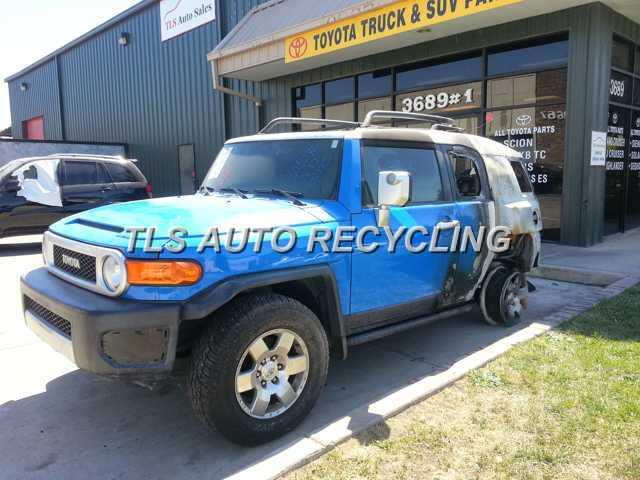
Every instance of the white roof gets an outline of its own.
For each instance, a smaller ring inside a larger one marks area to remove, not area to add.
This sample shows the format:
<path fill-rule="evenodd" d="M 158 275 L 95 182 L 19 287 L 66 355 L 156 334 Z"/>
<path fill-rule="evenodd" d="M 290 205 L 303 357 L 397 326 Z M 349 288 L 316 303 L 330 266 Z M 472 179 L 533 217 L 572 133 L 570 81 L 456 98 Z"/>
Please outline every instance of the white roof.
<path fill-rule="evenodd" d="M 502 144 L 484 137 L 463 133 L 417 128 L 367 127 L 350 130 L 331 130 L 266 134 L 260 134 L 232 139 L 226 143 L 229 144 L 256 141 L 289 140 L 305 138 L 330 138 L 391 140 L 423 142 L 446 145 L 462 145 L 473 149 L 484 155 L 494 155 L 521 158 L 521 153 Z"/>

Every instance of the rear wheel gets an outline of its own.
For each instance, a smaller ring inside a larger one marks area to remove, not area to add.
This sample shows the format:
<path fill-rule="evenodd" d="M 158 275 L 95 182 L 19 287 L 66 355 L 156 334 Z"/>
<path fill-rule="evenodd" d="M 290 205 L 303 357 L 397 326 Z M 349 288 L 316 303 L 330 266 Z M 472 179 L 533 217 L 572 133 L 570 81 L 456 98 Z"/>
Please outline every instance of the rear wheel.
<path fill-rule="evenodd" d="M 328 365 L 329 351 L 326 335 L 318 318 L 305 306 L 291 298 L 274 294 L 261 294 L 243 297 L 221 311 L 211 329 L 205 333 L 195 350 L 188 384 L 194 412 L 210 427 L 217 429 L 235 443 L 250 445 L 259 444 L 276 438 L 290 431 L 304 419 L 315 403 L 325 383 Z"/>
<path fill-rule="evenodd" d="M 480 304 L 484 320 L 491 325 L 500 325 L 509 327 L 518 324 L 521 320 L 524 309 L 521 293 L 524 284 L 522 274 L 512 270 L 504 266 L 500 266 L 489 272 L 482 288 L 480 299 Z"/>

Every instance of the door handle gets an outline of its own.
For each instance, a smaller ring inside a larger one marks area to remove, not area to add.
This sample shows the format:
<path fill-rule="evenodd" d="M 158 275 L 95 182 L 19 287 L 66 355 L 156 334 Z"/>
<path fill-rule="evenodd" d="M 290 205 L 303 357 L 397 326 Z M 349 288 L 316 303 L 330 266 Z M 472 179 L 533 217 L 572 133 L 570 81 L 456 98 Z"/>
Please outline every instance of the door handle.
<path fill-rule="evenodd" d="M 460 221 L 458 220 L 452 220 L 448 221 L 443 221 L 436 224 L 436 228 L 439 230 L 446 230 L 453 229 L 460 226 Z"/>

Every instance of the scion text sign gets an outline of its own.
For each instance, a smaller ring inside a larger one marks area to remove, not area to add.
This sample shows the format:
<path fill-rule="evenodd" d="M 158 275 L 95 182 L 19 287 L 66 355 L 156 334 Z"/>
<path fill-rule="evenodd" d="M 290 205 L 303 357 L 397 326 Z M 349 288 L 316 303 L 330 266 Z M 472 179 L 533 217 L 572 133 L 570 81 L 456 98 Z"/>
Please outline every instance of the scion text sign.
<path fill-rule="evenodd" d="M 215 20 L 215 0 L 161 0 L 160 6 L 161 40 L 165 41 L 212 21 Z"/>
<path fill-rule="evenodd" d="M 293 35 L 285 40 L 285 63 L 298 61 L 409 31 L 422 28 L 469 15 L 521 2 L 523 0 L 429 0 L 413 1 L 403 0 L 384 7 L 300 34 Z"/>

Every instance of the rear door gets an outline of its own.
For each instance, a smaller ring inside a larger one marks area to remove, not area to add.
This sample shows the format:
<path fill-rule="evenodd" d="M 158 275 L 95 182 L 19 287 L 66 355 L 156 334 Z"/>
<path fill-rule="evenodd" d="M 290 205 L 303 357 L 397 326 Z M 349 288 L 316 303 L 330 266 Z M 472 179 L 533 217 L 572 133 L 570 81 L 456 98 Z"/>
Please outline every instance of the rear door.
<path fill-rule="evenodd" d="M 108 172 L 115 187 L 115 189 L 109 197 L 111 203 L 125 202 L 135 200 L 144 199 L 148 198 L 146 178 L 141 174 L 139 170 L 132 165 L 122 162 L 105 162 L 104 165 Z"/>
<path fill-rule="evenodd" d="M 101 163 L 90 160 L 64 160 L 62 167 L 62 194 L 64 207 L 67 213 L 71 214 L 108 204 L 110 195 L 115 188 L 106 170 Z"/>
<path fill-rule="evenodd" d="M 495 211 L 485 166 L 481 156 L 475 150 L 462 146 L 442 146 L 441 150 L 448 160 L 449 164 L 448 170 L 453 186 L 453 191 L 456 202 L 456 218 L 460 223 L 461 241 L 458 246 L 463 247 L 462 239 L 467 234 L 466 248 L 459 248 L 456 261 L 457 265 L 455 280 L 450 296 L 446 299 L 446 303 L 451 304 L 459 303 L 469 299 L 488 264 L 487 260 L 490 254 L 487 246 L 486 237 L 495 225 Z M 479 248 L 475 248 L 471 240 L 480 241 Z"/>
<path fill-rule="evenodd" d="M 351 314 L 348 321 L 350 334 L 429 313 L 438 308 L 455 271 L 455 254 L 448 252 L 430 253 L 427 248 L 419 253 L 412 253 L 405 242 L 405 237 L 397 244 L 395 254 L 388 251 L 389 243 L 387 235 L 367 234 L 364 239 L 365 247 L 377 243 L 380 248 L 369 254 L 354 248 L 352 259 Z M 407 142 L 365 140 L 362 146 L 362 212 L 352 216 L 353 225 L 359 230 L 377 226 L 377 205 L 378 173 L 382 171 L 405 171 L 411 174 L 410 201 L 405 207 L 390 207 L 390 230 L 397 233 L 399 228 L 426 227 L 427 235 L 417 234 L 412 238 L 411 247 L 415 248 L 429 244 L 436 225 L 455 223 L 455 207 L 446 170 L 445 160 L 431 144 Z M 439 235 L 438 247 L 451 244 L 453 230 L 444 230 Z"/>

